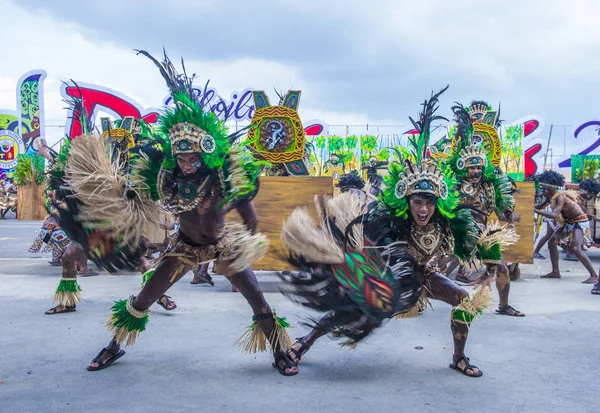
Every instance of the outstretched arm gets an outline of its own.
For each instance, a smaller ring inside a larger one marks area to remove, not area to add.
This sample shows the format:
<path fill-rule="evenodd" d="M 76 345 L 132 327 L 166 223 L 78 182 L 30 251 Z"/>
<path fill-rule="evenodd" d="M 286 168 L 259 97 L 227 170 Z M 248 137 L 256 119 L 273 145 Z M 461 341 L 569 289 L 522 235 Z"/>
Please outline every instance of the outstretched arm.
<path fill-rule="evenodd" d="M 257 227 L 259 219 L 254 205 L 252 201 L 251 201 L 236 207 L 236 209 L 242 218 L 248 230 L 253 234 L 256 232 Z"/>
<path fill-rule="evenodd" d="M 535 208 L 535 212 L 542 216 L 553 219 L 557 219 L 561 212 L 565 202 L 565 198 L 564 195 L 560 195 L 562 196 L 559 196 L 556 204 L 554 208 L 553 209 L 552 213 L 548 213 L 540 210 Z"/>
<path fill-rule="evenodd" d="M 49 151 L 45 139 L 42 139 L 40 149 L 39 147 L 38 154 L 42 156 L 51 162 L 55 161 L 54 160 Z"/>

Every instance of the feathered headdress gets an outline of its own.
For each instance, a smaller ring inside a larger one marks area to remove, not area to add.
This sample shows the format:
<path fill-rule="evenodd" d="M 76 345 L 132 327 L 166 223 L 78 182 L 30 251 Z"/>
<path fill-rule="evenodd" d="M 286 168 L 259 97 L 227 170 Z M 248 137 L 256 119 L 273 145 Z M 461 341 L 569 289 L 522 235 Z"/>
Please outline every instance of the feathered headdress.
<path fill-rule="evenodd" d="M 512 185 L 507 175 L 503 173 L 497 165 L 501 156 L 501 147 L 498 134 L 495 127 L 497 121 L 496 112 L 491 111 L 491 107 L 482 101 L 474 101 L 468 109 L 458 103 L 452 108 L 457 126 L 453 153 L 449 160 L 450 165 L 459 181 L 466 177 L 468 167 L 481 166 L 484 177 L 492 183 L 495 189 L 495 198 L 496 207 L 501 210 L 514 210 L 514 198 L 512 194 Z M 474 136 L 479 136 L 481 143 L 475 142 Z"/>
<path fill-rule="evenodd" d="M 164 57 L 161 63 L 147 52 L 142 50 L 136 50 L 138 54 L 144 55 L 155 63 L 166 82 L 173 100 L 174 107 L 167 107 L 159 120 L 161 131 L 170 139 L 173 156 L 189 153 L 196 153 L 201 156 L 203 168 L 214 169 L 222 167 L 226 156 L 231 147 L 231 143 L 239 137 L 240 132 L 229 134 L 224 120 L 219 120 L 215 114 L 206 107 L 208 102 L 205 101 L 208 82 L 206 84 L 200 100 L 194 90 L 192 84 L 195 74 L 188 78 L 182 59 L 182 67 L 183 73 L 179 73 L 163 49 Z M 224 102 L 222 107 L 226 108 Z"/>
<path fill-rule="evenodd" d="M 437 207 L 444 216 L 453 217 L 453 211 L 458 204 L 457 194 L 452 189 L 456 183 L 452 172 L 442 163 L 435 160 L 429 156 L 428 151 L 431 124 L 437 120 L 448 120 L 435 114 L 438 108 L 438 97 L 447 90 L 448 85 L 422 104 L 423 108 L 418 121 L 409 118 L 418 132 L 418 136 L 409 138 L 409 143 L 411 147 L 411 156 L 403 158 L 398 150 L 400 161 L 392 162 L 389 167 L 389 175 L 384 178 L 386 187 L 383 197 L 385 204 L 394 211 L 395 215 L 406 218 L 408 209 L 408 197 L 413 194 L 428 194 L 437 197 Z"/>
<path fill-rule="evenodd" d="M 453 156 L 453 166 L 458 171 L 464 171 L 467 167 L 478 166 L 484 168 L 491 163 L 488 159 L 486 148 L 484 144 L 476 145 L 473 141 L 473 133 L 474 129 L 473 124 L 472 114 L 461 105 L 457 103 L 452 109 L 454 113 L 454 118 L 457 126 L 455 138 L 456 142 L 456 147 L 455 152 L 458 156 Z M 478 107 L 479 105 L 472 104 Z"/>

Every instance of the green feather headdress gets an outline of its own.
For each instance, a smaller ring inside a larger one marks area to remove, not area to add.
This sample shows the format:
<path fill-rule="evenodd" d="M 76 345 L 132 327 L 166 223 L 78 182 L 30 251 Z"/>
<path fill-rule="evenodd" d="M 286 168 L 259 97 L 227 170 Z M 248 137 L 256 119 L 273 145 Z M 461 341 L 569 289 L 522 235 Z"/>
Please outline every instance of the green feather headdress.
<path fill-rule="evenodd" d="M 514 197 L 512 193 L 512 184 L 507 175 L 493 165 L 486 141 L 479 145 L 475 145 L 472 138 L 473 132 L 472 116 L 463 106 L 457 103 L 452 109 L 454 113 L 457 126 L 455 139 L 456 145 L 452 154 L 449 160 L 449 164 L 452 168 L 457 179 L 461 180 L 465 178 L 467 174 L 467 166 L 482 165 L 483 177 L 492 183 L 495 189 L 495 205 L 499 211 L 507 210 L 512 211 L 515 207 Z"/>
<path fill-rule="evenodd" d="M 389 175 L 384 178 L 386 188 L 382 194 L 383 201 L 397 217 L 408 218 L 408 197 L 414 193 L 422 193 L 434 195 L 437 199 L 437 207 L 441 214 L 449 218 L 455 217 L 453 211 L 459 205 L 458 192 L 453 189 L 457 183 L 451 169 L 444 164 L 429 157 L 427 151 L 429 144 L 431 123 L 437 120 L 448 120 L 440 116 L 434 115 L 438 108 L 438 97 L 447 90 L 448 85 L 423 103 L 423 108 L 418 121 L 410 120 L 418 132 L 418 136 L 409 138 L 411 154 L 409 157 L 403 156 L 401 152 L 397 151 L 400 160 L 392 162 L 389 167 Z"/>
<path fill-rule="evenodd" d="M 203 168 L 213 169 L 222 168 L 225 158 L 231 147 L 231 143 L 238 137 L 240 133 L 229 134 L 224 120 L 217 119 L 216 115 L 206 107 L 205 97 L 208 86 L 207 82 L 201 99 L 199 99 L 193 89 L 192 84 L 195 75 L 188 77 L 182 60 L 183 73 L 179 74 L 165 52 L 163 61 L 159 62 L 146 51 L 138 50 L 138 54 L 142 54 L 152 60 L 159 69 L 169 88 L 173 101 L 174 106 L 165 108 L 164 112 L 159 120 L 161 132 L 170 139 L 172 156 L 183 153 L 200 153 Z"/>

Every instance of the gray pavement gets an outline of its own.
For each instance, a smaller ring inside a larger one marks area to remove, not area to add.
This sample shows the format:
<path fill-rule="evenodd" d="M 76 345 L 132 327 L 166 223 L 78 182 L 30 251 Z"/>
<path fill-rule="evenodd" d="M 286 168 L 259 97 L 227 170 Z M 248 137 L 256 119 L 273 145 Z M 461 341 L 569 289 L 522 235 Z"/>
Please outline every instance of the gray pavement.
<path fill-rule="evenodd" d="M 75 313 L 48 316 L 44 314 L 60 276 L 60 269 L 48 265 L 49 256 L 27 253 L 40 222 L 0 221 L 0 412 L 78 412 L 82 411 L 133 412 L 281 412 L 596 412 L 600 407 L 600 397 L 598 393 L 600 297 L 590 295 L 590 286 L 579 283 L 587 277 L 580 264 L 561 260 L 563 280 L 540 280 L 538 276 L 549 271 L 548 259 L 523 267 L 523 279 L 512 284 L 511 304 L 528 315 L 521 319 L 496 315 L 491 308 L 473 325 L 466 355 L 486 373 L 480 379 L 467 378 L 447 368 L 452 356 L 452 339 L 449 329 L 449 306 L 435 301 L 434 308 L 416 319 L 391 321 L 353 351 L 340 348 L 336 342 L 325 337 L 304 357 L 299 375 L 289 378 L 278 375 L 268 354 L 245 355 L 233 344 L 250 323 L 250 308 L 239 294 L 230 292 L 230 285 L 223 277 L 215 276 L 216 287 L 190 285 L 191 272 L 169 291 L 180 307 L 170 313 L 153 305 L 148 328 L 126 355 L 111 367 L 99 372 L 87 372 L 86 365 L 110 339 L 104 327 L 112 302 L 136 293 L 142 276 L 131 273 L 80 278 L 84 300 Z M 314 314 L 285 300 L 277 291 L 276 278 L 267 272 L 258 274 L 271 305 L 292 323 L 291 333 L 295 338 L 306 331 L 300 320 Z M 595 266 L 600 265 L 600 250 L 589 251 Z"/>

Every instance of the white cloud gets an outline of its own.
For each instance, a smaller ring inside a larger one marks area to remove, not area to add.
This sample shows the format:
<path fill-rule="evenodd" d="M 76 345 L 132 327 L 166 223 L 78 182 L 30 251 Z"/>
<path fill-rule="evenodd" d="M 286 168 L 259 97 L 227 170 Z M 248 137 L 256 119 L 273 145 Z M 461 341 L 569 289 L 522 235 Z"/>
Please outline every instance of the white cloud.
<path fill-rule="evenodd" d="M 47 140 L 52 143 L 64 136 L 63 127 L 66 121 L 65 105 L 60 94 L 61 82 L 71 80 L 99 85 L 111 88 L 135 100 L 145 107 L 159 107 L 167 92 L 166 86 L 156 67 L 148 59 L 109 41 L 95 42 L 82 35 L 78 26 L 74 24 L 67 24 L 52 17 L 32 14 L 11 4 L 2 5 L 4 14 L 11 17 L 4 20 L 3 29 L 4 33 L 19 33 L 19 42 L 6 42 L 3 50 L 6 56 L 16 56 L 13 64 L 0 66 L 0 108 L 16 110 L 16 82 L 24 72 L 36 68 L 43 68 L 48 74 L 44 86 Z M 316 106 L 310 107 L 310 92 L 306 83 L 292 66 L 268 60 L 248 57 L 241 57 L 235 60 L 202 62 L 195 60 L 186 60 L 186 69 L 199 75 L 198 83 L 202 85 L 209 77 L 212 84 L 226 100 L 234 92 L 248 88 L 265 89 L 274 102 L 277 98 L 274 89 L 283 90 L 296 88 L 305 90 L 300 105 L 303 116 L 322 119 L 331 122 L 353 123 L 357 121 L 368 123 L 370 118 L 364 114 L 352 114 L 320 111 Z M 22 22 L 29 21 L 27 31 L 21 31 Z M 157 55 L 162 51 L 158 48 L 150 52 Z M 171 55 L 177 64 L 180 56 Z"/>
<path fill-rule="evenodd" d="M 203 2 L 190 8 L 190 2 L 172 0 L 168 2 L 153 1 L 140 11 L 138 2 L 123 0 L 107 0 L 100 2 L 21 0 L 18 4 L 5 2 L 2 6 L 4 33 L 13 33 L 18 40 L 4 43 L 3 56 L 13 56 L 13 62 L 0 66 L 0 106 L 14 110 L 14 87 L 19 76 L 30 69 L 43 67 L 48 73 L 45 89 L 47 124 L 64 124 L 65 114 L 59 92 L 60 81 L 69 79 L 111 87 L 147 106 L 158 106 L 166 93 L 164 83 L 153 64 L 129 49 L 134 45 L 152 47 L 151 52 L 158 54 L 163 41 L 185 50 L 187 70 L 200 74 L 199 84 L 208 77 L 224 97 L 248 87 L 264 89 L 270 94 L 293 87 L 304 90 L 299 110 L 305 119 L 320 118 L 332 124 L 408 123 L 408 115 L 416 115 L 419 104 L 431 91 L 450 83 L 450 89 L 442 98 L 441 114 L 448 115 L 451 103 L 456 100 L 466 103 L 474 98 L 503 102 L 503 117 L 508 121 L 532 113 L 541 115 L 550 123 L 573 123 L 587 117 L 600 116 L 600 103 L 598 99 L 600 55 L 596 53 L 600 31 L 597 18 L 600 13 L 600 2 L 592 0 L 541 0 L 493 2 L 469 0 L 447 2 L 436 0 L 327 1 L 280 2 L 268 9 L 261 0 L 250 5 L 244 2 Z M 72 22 L 89 15 L 81 26 Z M 137 16 L 120 24 L 124 15 Z M 170 50 L 173 60 L 178 60 L 177 50 Z M 53 13 L 38 10 L 44 6 Z M 109 13 L 116 18 L 106 22 Z"/>

